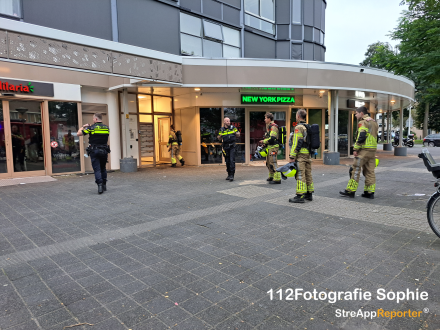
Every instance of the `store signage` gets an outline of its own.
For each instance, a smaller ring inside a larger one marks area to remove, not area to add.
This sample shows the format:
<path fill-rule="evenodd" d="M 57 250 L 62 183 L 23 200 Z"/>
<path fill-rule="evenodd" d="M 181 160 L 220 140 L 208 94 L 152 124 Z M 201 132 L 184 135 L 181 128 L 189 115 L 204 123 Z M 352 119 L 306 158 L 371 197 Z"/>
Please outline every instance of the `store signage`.
<path fill-rule="evenodd" d="M 242 86 L 241 91 L 247 92 L 254 91 L 277 92 L 285 92 L 289 91 L 290 92 L 294 92 L 295 90 L 295 88 L 291 88 L 275 87 L 243 87 Z"/>
<path fill-rule="evenodd" d="M 54 88 L 53 84 L 36 82 L 5 79 L 0 79 L 0 93 L 3 94 L 26 95 L 37 96 L 43 96 L 54 97 Z"/>
<path fill-rule="evenodd" d="M 279 95 L 275 96 L 265 95 L 241 95 L 241 104 L 294 104 L 295 100 L 293 96 L 285 96 Z"/>

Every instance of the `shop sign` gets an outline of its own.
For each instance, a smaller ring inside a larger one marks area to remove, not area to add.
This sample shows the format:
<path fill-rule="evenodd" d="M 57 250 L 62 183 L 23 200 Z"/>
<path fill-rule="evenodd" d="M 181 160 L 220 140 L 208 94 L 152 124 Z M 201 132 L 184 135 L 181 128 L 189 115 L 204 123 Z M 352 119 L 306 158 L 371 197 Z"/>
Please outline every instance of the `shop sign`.
<path fill-rule="evenodd" d="M 15 80 L 5 79 L 0 79 L 0 93 L 3 94 L 26 95 L 35 96 L 43 96 L 54 97 L 54 89 L 53 84 L 36 82 L 28 81 Z"/>
<path fill-rule="evenodd" d="M 285 96 L 279 95 L 275 96 L 267 95 L 241 95 L 241 104 L 294 104 L 295 100 L 293 96 Z"/>

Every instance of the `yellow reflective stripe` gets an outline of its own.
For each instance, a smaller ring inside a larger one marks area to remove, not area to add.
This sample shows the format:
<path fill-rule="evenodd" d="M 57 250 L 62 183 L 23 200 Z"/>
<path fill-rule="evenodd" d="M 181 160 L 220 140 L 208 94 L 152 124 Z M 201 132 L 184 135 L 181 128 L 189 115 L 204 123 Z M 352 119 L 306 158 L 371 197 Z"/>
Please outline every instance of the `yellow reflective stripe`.
<path fill-rule="evenodd" d="M 273 131 L 271 131 L 270 134 L 270 136 L 277 136 L 278 135 L 277 132 Z"/>
<path fill-rule="evenodd" d="M 297 184 L 296 191 L 297 195 L 299 192 L 300 194 L 308 192 L 307 191 L 307 185 L 303 182 L 301 180 L 297 180 Z"/>
<path fill-rule="evenodd" d="M 354 179 L 350 179 L 347 185 L 346 189 L 347 191 L 356 192 L 356 191 L 358 187 L 358 181 L 357 183 Z"/>
<path fill-rule="evenodd" d="M 298 135 L 300 134 L 294 133 L 294 135 L 292 141 L 292 146 L 290 154 L 290 156 L 295 157 L 296 157 L 296 150 L 295 152 L 298 142 Z"/>
<path fill-rule="evenodd" d="M 308 149 L 306 148 L 301 148 L 299 152 L 299 153 L 304 154 L 309 154 L 310 153 Z"/>
<path fill-rule="evenodd" d="M 367 127 L 363 126 L 362 126 L 358 129 L 361 130 L 365 130 L 368 134 L 369 130 Z"/>

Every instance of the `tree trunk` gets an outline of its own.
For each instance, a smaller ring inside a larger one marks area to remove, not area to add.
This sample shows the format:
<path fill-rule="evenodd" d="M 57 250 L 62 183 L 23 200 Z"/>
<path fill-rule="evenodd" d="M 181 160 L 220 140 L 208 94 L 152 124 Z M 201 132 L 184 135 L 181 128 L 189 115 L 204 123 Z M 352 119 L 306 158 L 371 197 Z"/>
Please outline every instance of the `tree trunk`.
<path fill-rule="evenodd" d="M 422 138 L 426 137 L 428 134 L 428 123 L 429 107 L 429 103 L 427 102 L 425 106 L 424 122 L 423 125 L 423 136 Z"/>

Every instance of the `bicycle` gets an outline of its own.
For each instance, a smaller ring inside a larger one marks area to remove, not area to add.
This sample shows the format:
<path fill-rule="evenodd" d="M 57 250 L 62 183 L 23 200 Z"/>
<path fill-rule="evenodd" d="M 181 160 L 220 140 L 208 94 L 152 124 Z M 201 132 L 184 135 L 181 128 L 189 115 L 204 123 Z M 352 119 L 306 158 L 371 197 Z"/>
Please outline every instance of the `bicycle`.
<path fill-rule="evenodd" d="M 433 193 L 427 203 L 427 216 L 428 222 L 431 228 L 436 235 L 440 238 L 440 203 L 438 203 L 440 199 L 440 163 L 437 163 L 433 158 L 428 149 L 424 148 L 418 156 L 420 158 L 423 160 L 426 167 L 433 175 L 437 180 L 434 185 L 437 189 L 435 193 Z"/>

